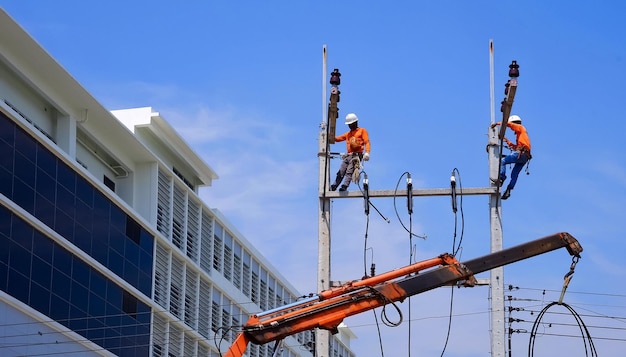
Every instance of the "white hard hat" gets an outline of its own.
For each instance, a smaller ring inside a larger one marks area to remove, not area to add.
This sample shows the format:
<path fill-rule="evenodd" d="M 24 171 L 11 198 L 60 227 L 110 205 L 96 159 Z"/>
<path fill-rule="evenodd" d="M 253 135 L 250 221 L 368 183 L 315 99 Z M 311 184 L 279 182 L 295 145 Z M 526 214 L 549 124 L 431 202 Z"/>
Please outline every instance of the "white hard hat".
<path fill-rule="evenodd" d="M 348 115 L 347 113 L 345 120 L 345 124 L 348 125 L 356 122 L 357 120 L 358 122 L 358 117 L 353 113 L 349 113 Z"/>
<path fill-rule="evenodd" d="M 509 122 L 516 123 L 518 124 L 522 122 L 521 118 L 517 115 L 511 115 L 508 120 Z"/>

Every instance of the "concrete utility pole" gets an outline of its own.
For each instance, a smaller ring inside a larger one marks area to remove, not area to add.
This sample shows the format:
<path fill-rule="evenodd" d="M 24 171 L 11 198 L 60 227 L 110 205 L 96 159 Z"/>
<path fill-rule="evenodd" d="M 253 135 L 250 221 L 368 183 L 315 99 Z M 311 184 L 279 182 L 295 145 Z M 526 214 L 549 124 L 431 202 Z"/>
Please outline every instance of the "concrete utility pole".
<path fill-rule="evenodd" d="M 489 160 L 489 170 L 490 178 L 498 179 L 503 146 L 502 144 L 517 88 L 517 79 L 519 75 L 519 66 L 514 59 L 509 66 L 509 79 L 505 85 L 505 97 L 501 104 L 500 110 L 502 114 L 501 124 L 498 132 L 494 129 L 490 129 L 488 134 L 489 138 L 488 148 Z M 503 266 L 490 270 L 491 326 L 491 357 L 504 357 L 506 349 L 505 340 L 505 319 Z M 495 194 L 491 194 L 489 203 L 490 215 L 491 239 L 491 252 L 501 251 L 503 246 L 502 225 L 502 216 L 501 201 L 498 190 Z M 494 55 L 492 39 L 490 41 L 489 47 L 490 56 L 491 124 L 495 123 L 493 59 Z"/>
<path fill-rule="evenodd" d="M 337 115 L 336 98 L 335 96 L 334 108 L 327 113 L 326 106 L 326 90 L 327 48 L 325 44 L 323 47 L 323 74 L 322 83 L 323 87 L 322 100 L 322 118 L 318 140 L 319 176 L 318 187 L 319 199 L 318 222 L 318 282 L 317 287 L 318 291 L 328 290 L 330 287 L 330 281 L 331 277 L 330 268 L 330 199 L 325 198 L 328 191 L 328 175 L 330 171 L 329 155 L 328 151 L 329 147 L 329 137 L 330 127 L 333 116 L 335 120 Z M 321 357 L 330 357 L 330 334 L 328 330 L 317 329 L 315 332 L 315 347 L 314 356 Z M 333 141 L 334 139 L 334 129 L 333 131 Z"/>
<path fill-rule="evenodd" d="M 489 280 L 491 305 L 490 309 L 491 343 L 491 355 L 494 357 L 504 357 L 505 350 L 504 337 L 505 318 L 504 305 L 504 281 L 503 276 L 504 270 L 502 266 L 491 270 Z M 502 250 L 502 230 L 501 209 L 499 191 L 494 194 L 490 195 L 489 200 L 491 240 L 490 251 L 495 252 Z M 495 129 L 490 129 L 488 134 L 489 142 L 488 146 L 489 168 L 489 172 L 490 178 L 499 178 L 500 151 L 501 152 L 498 138 Z M 493 43 L 491 40 L 489 44 L 490 58 L 490 89 L 491 111 L 491 124 L 495 123 L 494 82 L 494 60 Z M 506 128 L 504 121 L 501 128 Z"/>
<path fill-rule="evenodd" d="M 326 46 L 323 46 L 323 118 L 319 138 L 319 178 L 318 191 L 319 195 L 318 258 L 318 291 L 330 289 L 331 277 L 330 258 L 331 244 L 330 219 L 331 221 L 330 203 L 331 199 L 350 198 L 364 198 L 361 191 L 329 191 L 330 165 L 329 143 L 334 143 L 336 121 L 338 114 L 337 102 L 339 101 L 339 73 L 337 69 L 333 72 L 330 102 L 326 107 L 326 65 L 327 57 Z M 505 357 L 505 321 L 503 267 L 491 269 L 489 278 L 491 305 L 491 357 Z M 510 69 L 509 74 L 510 78 L 505 87 L 506 98 L 501 102 L 502 124 L 499 132 L 489 127 L 487 151 L 489 160 L 489 178 L 498 178 L 502 145 L 502 141 L 512 106 L 517 86 L 517 74 L 513 77 Z M 491 253 L 502 250 L 502 235 L 501 202 L 498 186 L 492 185 L 488 187 L 476 188 L 464 188 L 455 192 L 456 195 L 489 195 Z M 319 329 L 316 332 L 315 357 L 330 357 L 330 335 L 328 331 Z M 450 196 L 454 193 L 451 188 L 411 189 L 412 196 Z M 396 197 L 407 197 L 408 190 L 369 190 L 369 198 Z M 493 86 L 493 42 L 490 40 L 491 123 L 495 123 L 495 116 Z M 517 70 L 518 66 L 514 60 L 508 68 Z"/>

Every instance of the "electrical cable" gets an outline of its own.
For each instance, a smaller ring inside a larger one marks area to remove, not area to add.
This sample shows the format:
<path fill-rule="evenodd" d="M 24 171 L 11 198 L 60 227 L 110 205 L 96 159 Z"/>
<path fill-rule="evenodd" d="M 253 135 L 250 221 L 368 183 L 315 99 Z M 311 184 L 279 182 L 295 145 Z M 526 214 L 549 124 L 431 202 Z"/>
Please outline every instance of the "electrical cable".
<path fill-rule="evenodd" d="M 533 325 L 530 336 L 529 343 L 528 356 L 530 357 L 534 356 L 534 345 L 536 334 L 537 329 L 544 315 L 552 306 L 557 305 L 563 306 L 567 308 L 572 314 L 577 322 L 578 326 L 583 338 L 583 343 L 585 351 L 585 355 L 589 357 L 591 351 L 591 356 L 597 356 L 597 352 L 594 344 L 588 329 L 584 322 L 580 316 L 572 307 L 565 303 L 561 302 L 552 302 L 545 307 L 538 315 Z"/>
<path fill-rule="evenodd" d="M 454 214 L 454 228 L 452 250 L 455 257 L 462 246 L 462 241 L 464 233 L 464 223 L 462 185 L 459 169 L 455 168 L 452 171 L 450 179 L 451 184 L 451 188 L 452 210 Z M 448 324 L 445 342 L 441 354 L 443 356 L 447 347 L 449 340 L 451 328 L 453 312 L 454 294 L 454 285 L 451 289 Z M 458 246 L 456 244 L 458 220 L 458 211 L 461 215 L 461 231 Z M 458 183 L 460 202 L 457 207 L 457 194 L 456 190 L 457 182 L 456 176 L 458 176 Z"/>
<path fill-rule="evenodd" d="M 584 317 L 596 319 L 606 319 L 622 323 L 626 322 L 626 317 L 616 316 L 611 316 L 580 307 L 578 306 L 579 309 L 590 312 L 595 314 L 579 314 L 579 316 Z M 531 308 L 536 306 L 527 306 L 522 308 L 516 308 L 517 311 L 522 311 L 531 315 L 534 315 L 540 311 Z M 546 315 L 562 315 L 565 313 L 553 312 L 546 312 Z M 595 326 L 601 328 L 612 328 L 605 326 Z M 626 330 L 626 328 L 617 328 L 622 329 Z"/>
<path fill-rule="evenodd" d="M 367 250 L 371 249 L 372 253 L 371 262 L 371 276 L 373 277 L 375 274 L 375 265 L 373 255 L 373 248 L 368 248 L 367 243 L 369 231 L 369 225 L 370 219 L 369 214 L 370 212 L 369 207 L 372 206 L 385 221 L 389 222 L 371 202 L 369 196 L 369 181 L 366 173 L 363 169 L 363 187 L 362 189 L 358 180 L 357 185 L 362 193 L 364 198 L 364 212 L 366 216 L 366 225 L 364 237 L 364 254 L 363 252 L 364 275 L 363 273 L 364 278 L 368 276 L 367 271 Z M 378 318 L 375 311 L 373 310 L 374 317 L 378 335 L 379 343 L 381 353 L 381 357 L 384 357 L 384 350 L 382 342 L 382 336 L 379 325 Z"/>
<path fill-rule="evenodd" d="M 458 245 L 455 249 L 457 233 L 457 210 L 453 209 L 454 215 L 454 225 L 453 248 L 452 246 L 453 255 L 457 255 L 462 245 L 462 241 L 464 236 L 464 221 L 463 198 L 463 189 L 461 177 L 459 170 L 455 167 L 452 172 L 452 177 L 455 177 L 455 187 L 458 185 L 458 198 L 459 196 L 458 212 L 460 212 L 461 220 L 461 230 Z M 457 196 L 455 193 L 454 197 L 455 201 Z M 455 203 L 452 207 L 457 207 Z M 455 189 L 452 191 L 456 191 L 456 187 Z"/>
<path fill-rule="evenodd" d="M 370 209 L 369 192 L 369 181 L 367 175 L 365 171 L 363 171 L 364 176 L 363 181 L 363 187 L 364 207 L 364 213 L 369 216 Z"/>
<path fill-rule="evenodd" d="M 542 303 L 541 305 L 528 305 L 523 307 L 509 308 L 510 312 L 515 311 L 529 316 L 532 320 L 520 319 L 514 319 L 514 322 L 522 324 L 538 324 L 534 316 L 542 315 L 541 326 L 552 327 L 570 328 L 576 325 L 581 333 L 590 335 L 588 331 L 598 331 L 594 333 L 594 340 L 599 341 L 613 341 L 626 342 L 626 339 L 622 339 L 609 336 L 601 336 L 603 332 L 609 331 L 613 331 L 619 334 L 626 330 L 623 326 L 626 321 L 626 317 L 618 316 L 611 316 L 582 307 L 576 305 L 576 309 L 590 312 L 593 314 L 584 314 L 576 313 L 577 324 L 562 322 L 561 315 L 571 316 L 572 312 L 549 311 L 539 312 L 546 305 Z M 539 291 L 542 295 L 542 299 L 519 299 L 509 297 L 508 301 L 527 301 L 540 302 L 544 300 L 543 295 L 547 292 L 562 292 L 562 291 L 542 289 L 526 288 L 521 288 L 510 285 L 508 290 L 526 290 Z M 580 338 L 580 335 L 573 335 L 569 333 L 550 333 L 543 330 L 538 336 L 551 336 L 575 338 Z M 529 333 L 533 339 L 537 334 L 529 332 L 530 326 L 527 330 L 523 328 L 513 329 L 509 328 L 509 339 L 512 333 Z M 584 292 L 579 293 L 614 298 L 624 298 L 624 295 L 606 294 L 596 294 Z M 581 329 L 581 322 L 583 318 L 598 322 L 591 325 L 588 323 Z M 623 308 L 624 306 L 593 305 L 609 308 L 613 311 L 617 308 Z M 552 317 L 551 321 L 546 321 L 548 317 Z M 600 321 L 600 319 L 605 320 L 610 320 L 611 322 Z M 593 349 L 596 348 L 589 343 L 588 345 Z M 577 292 L 570 292 L 567 294 L 577 294 Z M 590 350 L 585 349 L 589 355 Z"/>
<path fill-rule="evenodd" d="M 454 174 L 454 168 L 453 170 L 450 177 L 451 193 L 451 198 L 452 210 L 456 215 L 457 209 L 457 204 L 456 183 L 456 178 Z"/>
<path fill-rule="evenodd" d="M 576 294 L 596 296 L 602 296 L 620 298 L 626 298 L 626 295 L 622 294 L 616 294 L 600 293 L 588 292 L 574 291 L 568 290 L 568 294 Z M 561 290 L 545 289 L 540 288 L 526 287 L 514 286 L 510 284 L 509 285 L 509 291 L 513 288 L 521 290 L 541 291 L 552 292 L 561 292 Z"/>
<path fill-rule="evenodd" d="M 382 337 L 380 327 L 378 321 L 378 317 L 375 311 L 373 309 L 372 311 L 373 315 L 374 315 L 377 331 L 378 336 L 379 340 L 380 351 L 381 353 L 381 357 L 384 357 L 384 351 L 382 341 Z"/>
<path fill-rule="evenodd" d="M 363 262 L 364 272 L 363 276 L 365 277 L 369 276 L 367 274 L 367 269 L 366 254 L 368 249 L 367 244 L 368 237 L 369 221 L 369 215 L 367 215 L 366 222 L 366 227 L 364 237 L 364 241 Z M 374 264 L 373 261 L 373 250 L 372 253 L 372 265 Z"/>
<path fill-rule="evenodd" d="M 396 327 L 400 325 L 403 321 L 403 317 L 402 312 L 398 306 L 397 307 L 396 301 L 391 301 L 383 294 L 379 291 L 372 287 L 367 287 L 370 291 L 372 293 L 380 297 L 385 302 L 382 307 L 381 314 L 381 319 L 384 324 L 389 327 Z M 386 308 L 390 305 L 394 307 L 399 317 L 397 322 L 393 322 L 388 318 Z"/>
<path fill-rule="evenodd" d="M 367 244 L 369 232 L 369 221 L 370 223 L 369 210 L 370 203 L 369 200 L 369 186 L 366 173 L 364 176 L 363 183 L 364 186 L 362 190 L 358 181 L 357 184 L 359 188 L 363 194 L 364 198 L 364 203 L 365 207 L 364 212 L 366 216 L 366 223 L 364 237 L 363 263 L 364 270 L 363 277 L 367 277 L 368 276 L 367 272 L 367 268 L 366 255 L 368 248 Z M 374 265 L 373 260 L 373 249 L 372 252 L 372 266 Z M 372 274 L 373 277 L 373 271 Z"/>
<path fill-rule="evenodd" d="M 416 237 L 418 238 L 425 239 L 428 237 L 425 235 L 418 235 L 411 232 L 409 230 L 404 224 L 402 220 L 399 215 L 397 208 L 396 199 L 398 188 L 401 180 L 404 175 L 408 173 L 409 172 L 404 172 L 399 178 L 393 196 L 394 208 L 396 215 L 400 223 L 404 230 L 408 232 L 412 237 Z"/>
<path fill-rule="evenodd" d="M 379 215 L 382 219 L 388 223 L 390 223 L 390 220 L 382 214 L 378 208 L 372 203 L 368 193 L 367 196 L 367 203 L 368 207 L 371 206 Z M 364 196 L 365 198 L 365 193 L 363 188 L 361 187 L 360 182 L 357 182 L 357 186 L 358 186 L 360 191 Z M 365 178 L 367 175 L 366 173 L 363 169 L 362 172 L 363 173 Z M 369 193 L 369 183 L 368 185 L 368 191 Z M 368 210 L 367 209 L 369 215 L 369 208 Z"/>
<path fill-rule="evenodd" d="M 447 347 L 449 340 L 451 329 L 452 320 L 453 312 L 454 290 L 454 286 L 452 286 L 451 289 L 451 293 L 449 310 L 450 312 L 448 318 L 448 324 L 446 336 L 444 345 L 440 356 L 443 357 Z"/>
<path fill-rule="evenodd" d="M 225 327 L 221 326 L 216 329 L 216 330 L 213 338 L 215 346 L 218 351 L 220 357 L 222 357 L 223 356 L 221 352 L 221 343 L 224 341 L 226 333 L 230 332 L 231 327 Z M 221 333 L 219 342 L 217 338 L 220 330 L 225 330 L 225 333 Z"/>

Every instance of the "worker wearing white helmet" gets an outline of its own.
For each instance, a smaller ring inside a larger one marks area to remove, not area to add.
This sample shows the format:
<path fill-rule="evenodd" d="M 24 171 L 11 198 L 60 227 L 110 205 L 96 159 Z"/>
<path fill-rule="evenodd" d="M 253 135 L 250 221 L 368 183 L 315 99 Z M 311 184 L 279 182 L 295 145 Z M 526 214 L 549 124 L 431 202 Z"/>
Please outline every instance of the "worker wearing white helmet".
<path fill-rule="evenodd" d="M 512 151 L 513 152 L 501 159 L 500 171 L 498 180 L 491 180 L 497 184 L 502 185 L 506 179 L 506 165 L 514 164 L 511 174 L 511 178 L 507 187 L 501 198 L 505 200 L 510 197 L 511 190 L 515 187 L 519 173 L 527 162 L 532 158 L 530 140 L 526 128 L 522 125 L 522 121 L 520 117 L 516 115 L 511 115 L 507 122 L 507 127 L 511 129 L 516 135 L 516 143 L 512 143 L 509 139 L 504 138 L 504 140 Z M 502 122 L 492 123 L 491 127 L 494 128 L 499 125 L 501 125 Z"/>
<path fill-rule="evenodd" d="M 355 169 L 355 159 L 369 161 L 370 145 L 369 136 L 366 128 L 358 128 L 358 119 L 357 115 L 353 113 L 346 114 L 345 123 L 349 127 L 349 131 L 341 135 L 335 137 L 336 142 L 346 141 L 347 154 L 343 155 L 343 160 L 340 168 L 336 176 L 335 182 L 331 186 L 331 190 L 334 191 L 339 187 L 339 191 L 346 191 L 352 180 L 352 175 Z"/>

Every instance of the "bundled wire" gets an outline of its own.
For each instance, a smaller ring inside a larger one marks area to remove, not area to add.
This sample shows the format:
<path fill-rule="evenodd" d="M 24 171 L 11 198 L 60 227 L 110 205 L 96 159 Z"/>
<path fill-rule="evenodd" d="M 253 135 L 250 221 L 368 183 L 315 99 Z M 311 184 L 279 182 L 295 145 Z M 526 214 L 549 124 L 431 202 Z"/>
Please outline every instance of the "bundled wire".
<path fill-rule="evenodd" d="M 530 357 L 534 356 L 534 347 L 535 339 L 537 334 L 537 330 L 544 315 L 552 306 L 556 305 L 560 305 L 566 307 L 572 314 L 577 322 L 578 326 L 583 338 L 583 342 L 586 356 L 597 356 L 597 352 L 589 331 L 580 316 L 572 307 L 565 303 L 559 302 L 552 302 L 542 309 L 534 323 L 530 333 L 528 356 Z"/>

